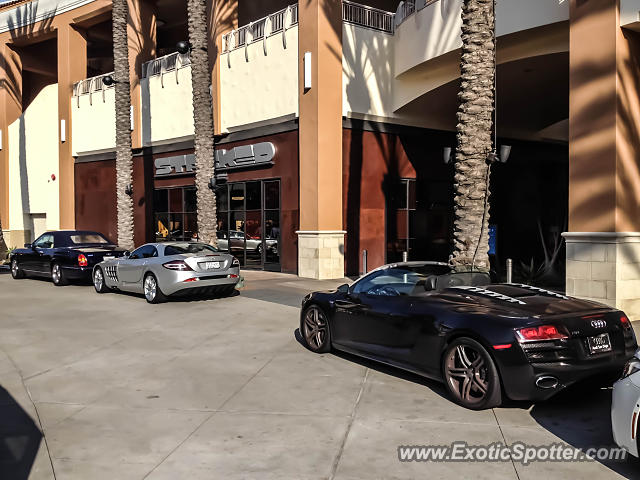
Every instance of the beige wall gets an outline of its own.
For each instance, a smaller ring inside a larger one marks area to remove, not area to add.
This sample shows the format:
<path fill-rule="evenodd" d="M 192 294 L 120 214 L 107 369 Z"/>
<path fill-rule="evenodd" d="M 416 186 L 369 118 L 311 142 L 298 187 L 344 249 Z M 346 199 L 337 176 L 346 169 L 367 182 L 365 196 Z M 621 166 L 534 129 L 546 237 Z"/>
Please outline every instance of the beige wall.
<path fill-rule="evenodd" d="M 397 29 L 395 35 L 395 74 L 398 76 L 416 66 L 452 51 L 461 48 L 461 14 L 462 0 L 441 0 L 425 7 L 406 19 Z M 497 36 L 503 36 L 520 31 L 567 20 L 569 16 L 569 0 L 506 0 L 497 2 L 496 23 Z"/>
<path fill-rule="evenodd" d="M 115 88 L 108 88 L 104 90 L 73 97 L 71 102 L 72 114 L 72 129 L 71 134 L 73 141 L 73 155 L 75 156 L 92 153 L 98 153 L 115 150 Z"/>
<path fill-rule="evenodd" d="M 31 230 L 30 214 L 46 214 L 46 229 L 56 229 L 60 227 L 59 216 L 59 189 L 58 140 L 58 84 L 53 84 L 44 88 L 21 116 L 8 127 L 9 146 L 10 204 L 10 230 Z M 52 180 L 51 175 L 55 175 L 56 179 Z"/>
<path fill-rule="evenodd" d="M 194 133 L 191 66 L 186 66 L 167 72 L 162 75 L 156 75 L 142 80 L 143 141 L 144 145 L 159 144 L 193 138 Z"/>
<path fill-rule="evenodd" d="M 286 49 L 283 40 L 283 33 L 279 32 L 266 39 L 266 55 L 262 39 L 248 45 L 245 57 L 245 48 L 238 48 L 220 56 L 220 89 L 221 123 L 222 131 L 234 130 L 241 126 L 278 120 L 287 117 L 293 118 L 298 116 L 298 25 L 286 30 Z"/>
<path fill-rule="evenodd" d="M 385 33 L 344 23 L 343 28 L 343 58 L 342 62 L 343 76 L 343 116 L 373 119 L 387 119 L 394 117 L 393 108 L 393 89 L 394 85 L 393 62 L 394 52 L 393 48 L 394 36 Z"/>

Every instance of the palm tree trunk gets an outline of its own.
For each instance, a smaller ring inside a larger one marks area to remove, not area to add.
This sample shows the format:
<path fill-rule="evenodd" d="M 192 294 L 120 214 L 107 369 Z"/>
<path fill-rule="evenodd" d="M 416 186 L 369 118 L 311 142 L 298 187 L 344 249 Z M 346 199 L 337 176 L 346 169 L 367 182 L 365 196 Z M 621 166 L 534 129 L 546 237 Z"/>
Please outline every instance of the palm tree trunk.
<path fill-rule="evenodd" d="M 494 33 L 495 23 L 494 0 L 464 0 L 462 14 L 462 27 L 461 90 L 459 94 L 460 105 L 458 111 L 457 144 L 454 182 L 455 196 L 454 246 L 451 262 L 456 270 L 467 270 L 473 268 L 487 272 L 490 268 L 488 252 L 488 227 L 489 167 L 485 161 L 492 150 L 492 120 L 494 105 L 495 49 Z"/>
<path fill-rule="evenodd" d="M 196 184 L 197 192 L 197 218 L 199 238 L 203 241 L 217 246 L 217 221 L 215 193 L 209 188 L 209 181 L 214 175 L 215 168 L 214 161 L 214 132 L 212 102 L 210 91 L 211 77 L 209 64 L 207 23 L 205 0 L 187 0 L 189 41 L 191 45 L 191 63 L 195 141 Z"/>
<path fill-rule="evenodd" d="M 0 260 L 5 260 L 8 249 L 5 241 L 4 238 L 1 219 L 0 220 Z"/>
<path fill-rule="evenodd" d="M 132 183 L 133 161 L 132 156 L 131 128 L 130 111 L 131 106 L 130 83 L 130 74 L 127 31 L 128 13 L 127 0 L 113 0 L 112 16 L 113 30 L 114 76 L 115 82 L 116 149 L 117 215 L 118 239 L 119 246 L 130 250 L 134 248 L 134 232 L 133 199 L 125 192 Z"/>

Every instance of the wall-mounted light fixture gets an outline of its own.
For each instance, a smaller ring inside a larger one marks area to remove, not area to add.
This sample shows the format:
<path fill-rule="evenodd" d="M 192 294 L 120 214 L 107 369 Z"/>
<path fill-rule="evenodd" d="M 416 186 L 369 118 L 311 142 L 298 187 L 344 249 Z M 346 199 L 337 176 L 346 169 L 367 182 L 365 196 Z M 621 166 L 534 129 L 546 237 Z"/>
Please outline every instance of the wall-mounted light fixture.
<path fill-rule="evenodd" d="M 511 151 L 512 147 L 509 145 L 502 145 L 500 148 L 500 162 L 502 163 L 506 163 L 510 156 Z"/>
<path fill-rule="evenodd" d="M 303 59 L 303 69 L 304 73 L 303 78 L 304 82 L 304 88 L 305 92 L 312 88 L 312 52 L 305 52 Z"/>
<path fill-rule="evenodd" d="M 114 78 L 110 75 L 106 75 L 102 77 L 102 83 L 106 86 L 108 87 L 113 85 L 117 83 Z"/>
<path fill-rule="evenodd" d="M 134 185 L 130 184 L 125 188 L 125 192 L 128 196 L 132 196 L 133 194 L 133 186 Z"/>
<path fill-rule="evenodd" d="M 444 147 L 443 152 L 443 159 L 445 164 L 450 164 L 453 160 L 453 155 L 452 148 L 450 147 Z"/>
<path fill-rule="evenodd" d="M 177 52 L 183 55 L 187 54 L 191 50 L 191 46 L 188 41 L 178 41 L 176 45 Z"/>
<path fill-rule="evenodd" d="M 60 139 L 61 143 L 65 143 L 66 141 L 66 121 L 65 119 L 61 119 L 60 122 Z"/>

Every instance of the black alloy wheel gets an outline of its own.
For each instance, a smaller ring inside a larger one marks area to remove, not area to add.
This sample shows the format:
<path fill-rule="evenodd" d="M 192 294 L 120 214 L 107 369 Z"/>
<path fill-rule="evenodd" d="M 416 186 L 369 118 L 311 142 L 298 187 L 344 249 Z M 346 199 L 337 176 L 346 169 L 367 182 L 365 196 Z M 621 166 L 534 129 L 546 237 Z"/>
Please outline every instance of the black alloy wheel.
<path fill-rule="evenodd" d="M 312 305 L 304 311 L 301 322 L 300 331 L 307 347 L 311 350 L 317 353 L 325 353 L 330 351 L 331 347 L 331 339 L 329 323 L 325 314 L 319 306 Z"/>
<path fill-rule="evenodd" d="M 457 403 L 467 408 L 477 410 L 492 408 L 501 405 L 501 388 L 500 379 L 494 362 L 483 346 L 471 338 L 462 337 L 455 340 L 446 349 L 442 362 L 443 375 L 447 389 Z"/>

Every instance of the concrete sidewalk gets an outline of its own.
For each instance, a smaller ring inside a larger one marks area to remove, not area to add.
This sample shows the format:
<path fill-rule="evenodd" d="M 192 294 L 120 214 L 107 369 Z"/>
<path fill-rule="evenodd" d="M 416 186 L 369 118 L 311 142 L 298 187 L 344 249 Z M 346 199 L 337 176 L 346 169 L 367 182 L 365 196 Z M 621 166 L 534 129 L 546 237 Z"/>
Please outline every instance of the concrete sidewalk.
<path fill-rule="evenodd" d="M 479 412 L 465 410 L 448 401 L 440 384 L 346 355 L 314 355 L 297 341 L 300 299 L 311 290 L 336 286 L 342 282 L 316 282 L 282 274 L 246 271 L 246 287 L 235 297 L 202 301 L 182 301 L 150 306 L 139 296 L 116 294 L 96 295 L 91 286 L 55 287 L 45 280 L 14 280 L 0 273 L 0 387 L 0 440 L 13 439 L 13 466 L 30 468 L 30 479 L 56 479 L 234 479 L 487 478 L 496 479 L 637 478 L 639 470 L 635 463 L 539 463 L 527 466 L 510 463 L 416 463 L 398 462 L 398 445 L 447 444 L 460 439 L 472 444 L 521 441 L 541 445 L 562 441 L 576 448 L 612 444 L 609 414 L 611 391 L 571 392 L 539 405 L 513 404 L 503 408 Z M 0 478 L 28 478 L 17 470 L 7 477 L 0 461 Z"/>

